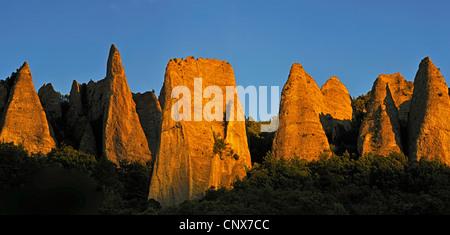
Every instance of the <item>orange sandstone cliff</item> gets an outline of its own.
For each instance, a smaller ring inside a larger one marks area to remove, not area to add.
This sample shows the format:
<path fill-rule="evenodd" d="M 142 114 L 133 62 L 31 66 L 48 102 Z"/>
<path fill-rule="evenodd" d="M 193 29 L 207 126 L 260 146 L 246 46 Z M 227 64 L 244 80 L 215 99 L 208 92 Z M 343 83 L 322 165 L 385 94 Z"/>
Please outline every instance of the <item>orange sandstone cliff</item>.
<path fill-rule="evenodd" d="M 167 66 L 163 85 L 159 99 L 162 111 L 162 120 L 159 150 L 157 154 L 150 186 L 149 197 L 159 201 L 162 206 L 174 205 L 188 199 L 193 199 L 202 195 L 209 187 L 230 187 L 236 178 L 243 178 L 246 174 L 246 169 L 251 167 L 251 161 L 247 141 L 245 122 L 237 118 L 238 111 L 242 112 L 242 108 L 237 94 L 232 96 L 237 99 L 226 99 L 226 86 L 236 87 L 233 69 L 229 63 L 215 59 L 206 59 L 189 57 L 184 60 L 176 59 L 170 60 Z M 188 97 L 192 107 L 185 106 L 179 109 L 190 114 L 190 121 L 186 120 L 176 121 L 172 118 L 172 108 L 182 97 Z M 185 86 L 189 94 L 184 93 L 178 98 L 172 98 L 172 90 L 178 86 Z M 203 109 L 217 109 L 216 112 L 206 112 L 217 114 L 218 120 L 207 121 L 208 115 L 201 115 Z M 202 95 L 206 87 L 211 87 L 223 93 L 223 99 L 215 95 Z M 222 121 L 226 111 L 233 107 L 234 113 L 234 119 Z M 201 85 L 194 86 L 196 78 L 201 78 Z"/>

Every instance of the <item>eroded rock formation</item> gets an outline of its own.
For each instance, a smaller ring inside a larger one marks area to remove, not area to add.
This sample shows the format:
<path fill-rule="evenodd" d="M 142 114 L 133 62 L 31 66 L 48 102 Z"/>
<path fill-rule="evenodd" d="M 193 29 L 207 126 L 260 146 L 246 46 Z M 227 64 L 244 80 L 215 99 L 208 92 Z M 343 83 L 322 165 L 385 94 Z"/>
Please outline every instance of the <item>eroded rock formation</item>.
<path fill-rule="evenodd" d="M 386 74 L 380 75 L 373 84 L 371 95 L 368 106 L 366 115 L 362 122 L 358 142 L 358 151 L 363 156 L 369 152 L 386 156 L 394 152 L 403 153 L 403 136 L 408 118 L 409 108 L 409 104 L 412 96 L 413 88 L 413 83 L 405 80 L 400 73 L 390 75 Z"/>
<path fill-rule="evenodd" d="M 340 82 L 338 78 L 332 75 L 327 81 L 321 88 L 321 92 L 323 93 L 324 97 L 323 99 L 325 103 L 325 110 L 323 110 L 323 113 L 330 114 L 334 119 L 341 120 L 352 120 L 352 116 L 353 112 L 351 104 L 351 98 L 349 94 L 348 90 L 342 82 Z"/>
<path fill-rule="evenodd" d="M 12 142 L 15 144 L 21 144 L 27 150 L 32 153 L 36 153 L 40 152 L 45 154 L 51 151 L 56 145 L 54 140 L 50 133 L 50 130 L 46 115 L 36 92 L 29 67 L 26 61 L 17 72 L 13 74 L 10 78 L 3 82 L 0 97 L 3 99 L 0 106 L 3 106 L 3 111 L 0 124 L 1 122 L 0 140 L 4 142 Z M 6 103 L 4 99 L 6 97 Z"/>
<path fill-rule="evenodd" d="M 36 94 L 29 66 L 26 62 L 10 78 L 0 81 L 0 141 L 20 144 L 31 153 L 48 153 L 61 142 L 69 144 L 80 150 L 117 163 L 123 160 L 145 163 L 154 160 L 153 173 L 149 189 L 149 197 L 157 200 L 164 206 L 174 205 L 184 200 L 198 198 L 210 187 L 229 187 L 238 178 L 243 178 L 251 164 L 242 107 L 237 94 L 233 68 L 226 62 L 214 59 L 172 59 L 167 65 L 164 82 L 158 100 L 154 92 L 131 94 L 119 52 L 113 44 L 108 57 L 106 75 L 104 79 L 81 84 L 73 80 L 70 96 L 63 96 L 54 90 L 52 84 L 44 84 Z M 374 81 L 366 114 L 360 126 L 357 147 L 362 157 L 370 152 L 387 156 L 394 152 L 404 152 L 413 162 L 420 159 L 437 160 L 450 166 L 450 90 L 439 71 L 428 57 L 421 61 L 414 82 L 408 82 L 398 73 L 390 75 L 382 74 Z M 331 77 L 320 89 L 314 80 L 299 63 L 292 65 L 288 79 L 283 88 L 277 125 L 272 151 L 276 157 L 291 158 L 296 156 L 310 161 L 331 155 L 330 147 L 343 139 L 352 126 L 353 112 L 351 101 L 347 88 L 335 77 Z M 175 120 L 174 113 L 182 114 L 182 120 Z M 180 86 L 182 93 L 172 93 Z"/>
<path fill-rule="evenodd" d="M 65 138 L 63 128 L 62 130 L 63 121 L 62 123 L 63 114 L 61 106 L 62 102 L 64 102 L 60 93 L 55 91 L 52 84 L 48 83 L 43 85 L 38 91 L 38 95 L 43 108 L 46 114 L 47 120 L 48 120 L 51 134 L 54 138 L 57 143 L 62 141 Z"/>
<path fill-rule="evenodd" d="M 104 100 L 104 118 L 103 123 L 104 127 L 103 140 L 103 150 L 107 158 L 113 162 L 117 162 L 121 160 L 136 161 L 143 162 L 151 160 L 151 155 L 149 147 L 136 110 L 136 106 L 129 88 L 123 67 L 121 62 L 121 58 L 119 52 L 113 44 L 110 50 L 107 66 L 107 74 L 105 80 L 105 88 L 106 88 Z"/>
<path fill-rule="evenodd" d="M 136 104 L 136 110 L 139 116 L 140 122 L 147 139 L 151 151 L 154 157 L 157 152 L 159 144 L 159 140 L 161 132 L 161 126 L 162 112 L 158 98 L 156 96 L 154 91 L 149 92 L 133 94 L 133 98 Z"/>
<path fill-rule="evenodd" d="M 353 114 L 353 110 L 351 102 L 351 97 L 347 89 L 343 83 L 339 81 L 338 77 L 332 76 L 327 81 L 321 88 L 321 92 L 323 93 L 324 109 L 320 115 L 320 120 L 329 142 L 336 146 L 341 145 L 346 134 L 350 131 L 351 127 L 351 123 Z"/>
<path fill-rule="evenodd" d="M 126 79 L 119 52 L 116 47 L 112 44 L 107 63 L 106 77 L 98 82 L 91 81 L 83 84 L 73 81 L 68 103 L 67 113 L 64 115 L 65 127 L 65 131 L 71 144 L 78 148 L 79 150 L 99 156 L 104 156 L 109 160 L 115 163 L 124 160 L 131 161 L 135 161 L 143 163 L 151 160 L 151 152 L 138 115 L 136 111 L 136 105 Z"/>
<path fill-rule="evenodd" d="M 448 95 L 448 87 L 440 72 L 434 65 L 429 57 L 425 57 L 420 64 L 414 80 L 414 90 L 410 106 L 410 111 L 408 125 L 408 150 L 409 158 L 414 161 L 423 158 L 430 160 L 437 160 L 450 165 L 450 99 Z"/>
<path fill-rule="evenodd" d="M 279 113 L 279 121 L 273 144 L 273 154 L 277 157 L 291 158 L 295 156 L 309 160 L 317 160 L 321 154 L 331 155 L 330 148 L 327 137 L 320 121 L 320 116 L 327 108 L 321 91 L 312 77 L 304 71 L 302 65 L 296 63 L 291 66 L 290 74 L 287 81 L 282 90 Z"/>
<path fill-rule="evenodd" d="M 244 119 L 235 119 L 238 111 L 234 109 L 234 118 L 227 121 L 222 119 L 207 121 L 210 115 L 202 115 L 202 110 L 214 107 L 216 116 L 223 118 L 226 110 L 232 107 L 242 108 L 237 94 L 232 96 L 234 101 L 226 98 L 226 86 L 236 87 L 233 69 L 229 63 L 215 59 L 206 59 L 189 57 L 184 60 L 178 59 L 169 60 L 166 70 L 164 82 L 159 98 L 162 110 L 162 124 L 159 150 L 157 154 L 150 187 L 149 198 L 153 198 L 158 201 L 164 206 L 173 205 L 187 199 L 192 199 L 201 196 L 209 187 L 230 187 L 236 178 L 243 178 L 246 174 L 246 168 L 251 168 L 251 161 L 248 146 Z M 172 118 L 172 107 L 183 97 L 187 97 L 192 106 L 182 106 L 183 112 L 188 112 L 191 121 L 186 120 L 176 121 Z M 206 87 L 214 86 L 215 91 L 222 91 L 223 99 L 219 98 L 217 93 L 207 98 L 202 93 Z M 176 86 L 185 86 L 188 93 L 184 93 L 177 99 L 172 98 L 172 92 Z M 200 83 L 195 84 L 195 78 L 201 78 Z M 220 105 L 223 109 L 219 110 Z"/>

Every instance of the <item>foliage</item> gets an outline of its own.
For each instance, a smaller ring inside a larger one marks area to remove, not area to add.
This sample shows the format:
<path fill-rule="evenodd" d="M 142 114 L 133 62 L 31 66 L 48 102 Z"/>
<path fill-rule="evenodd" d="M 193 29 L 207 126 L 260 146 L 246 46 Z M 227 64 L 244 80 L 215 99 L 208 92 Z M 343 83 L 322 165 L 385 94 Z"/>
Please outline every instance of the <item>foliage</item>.
<path fill-rule="evenodd" d="M 76 150 L 69 146 L 63 146 L 53 150 L 47 155 L 29 153 L 22 147 L 7 143 L 0 143 L 0 214 L 27 214 L 31 213 L 46 214 L 68 214 L 72 213 L 103 214 L 137 214 L 144 215 L 167 214 L 225 214 L 351 214 L 450 214 L 450 167 L 442 163 L 422 159 L 417 162 L 409 162 L 405 155 L 399 153 L 383 156 L 371 154 L 361 157 L 351 155 L 347 151 L 342 154 L 310 162 L 296 157 L 290 158 L 275 158 L 269 150 L 261 161 L 255 162 L 245 178 L 236 181 L 231 189 L 219 188 L 208 189 L 202 199 L 188 200 L 174 207 L 162 208 L 157 201 L 147 200 L 148 188 L 152 171 L 152 162 L 142 163 L 123 161 L 117 165 L 102 157 L 96 157 Z"/>
<path fill-rule="evenodd" d="M 251 156 L 252 162 L 261 163 L 263 160 L 265 155 L 271 150 L 273 142 L 274 136 L 274 132 L 260 132 L 261 124 L 269 124 L 269 122 L 260 122 L 252 121 L 246 118 L 246 125 L 248 144 Z"/>
<path fill-rule="evenodd" d="M 29 180 L 32 175 L 36 172 L 39 167 L 41 160 L 41 156 L 37 155 L 29 156 L 29 153 L 21 145 L 17 146 L 12 143 L 0 143 L 0 187 L 19 187 Z"/>
<path fill-rule="evenodd" d="M 409 163 L 404 155 L 396 153 L 389 156 L 383 156 L 370 154 L 356 159 L 348 156 L 334 156 L 330 158 L 311 162 L 307 162 L 298 158 L 287 159 L 274 157 L 269 153 L 261 164 L 255 164 L 244 179 L 235 182 L 233 189 L 209 189 L 202 199 L 186 201 L 177 206 L 161 209 L 160 214 L 450 214 L 450 168 L 440 163 L 423 160 L 416 163 Z"/>
<path fill-rule="evenodd" d="M 227 156 L 231 157 L 235 160 L 237 160 L 239 159 L 239 155 L 236 153 L 234 151 L 228 143 L 222 138 L 221 137 L 220 133 L 217 134 L 213 132 L 214 143 L 213 148 L 213 153 L 219 155 L 220 159 L 223 160 L 225 156 Z"/>
<path fill-rule="evenodd" d="M 228 147 L 228 142 L 227 144 L 223 138 L 220 138 L 220 133 L 217 134 L 213 133 L 214 140 L 213 151 L 215 154 L 219 154 L 221 156 L 223 151 Z"/>
<path fill-rule="evenodd" d="M 16 146 L 11 143 L 0 143 L 0 214 L 69 214 L 73 213 L 90 214 L 135 214 L 150 213 L 152 207 L 154 211 L 161 209 L 156 201 L 148 202 L 147 197 L 152 168 L 151 162 L 145 164 L 123 161 L 117 165 L 100 156 L 98 160 L 93 156 L 74 149 L 70 146 L 64 146 L 54 149 L 46 155 L 38 154 L 30 154 L 20 146 Z"/>
<path fill-rule="evenodd" d="M 66 145 L 61 147 L 53 149 L 52 151 L 47 154 L 47 163 L 60 167 L 72 170 L 80 171 L 90 175 L 93 173 L 95 166 L 97 162 L 94 156 L 80 151 L 75 150 L 72 146 Z"/>
<path fill-rule="evenodd" d="M 357 122 L 360 122 L 364 116 L 367 111 L 368 105 L 371 95 L 371 91 L 368 92 L 368 93 L 361 95 L 360 95 L 356 98 L 352 98 L 352 102 L 351 102 L 354 113 L 354 120 L 355 118 Z"/>

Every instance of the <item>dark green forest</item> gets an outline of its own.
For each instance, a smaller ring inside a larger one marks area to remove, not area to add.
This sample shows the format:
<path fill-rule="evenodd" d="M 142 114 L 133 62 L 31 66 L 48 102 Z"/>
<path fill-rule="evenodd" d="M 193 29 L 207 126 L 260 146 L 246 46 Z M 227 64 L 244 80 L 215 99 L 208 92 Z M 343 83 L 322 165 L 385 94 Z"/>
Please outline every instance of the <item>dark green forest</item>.
<path fill-rule="evenodd" d="M 418 162 L 410 162 L 405 155 L 398 153 L 387 156 L 372 155 L 358 156 L 355 146 L 359 124 L 364 115 L 369 93 L 353 99 L 354 117 L 352 130 L 347 134 L 346 139 L 333 147 L 334 156 L 310 162 L 297 158 L 287 159 L 273 157 L 270 151 L 274 133 L 259 133 L 260 122 L 246 121 L 248 140 L 253 162 L 253 166 L 245 178 L 236 181 L 231 189 L 220 188 L 207 190 L 202 198 L 195 200 L 188 200 L 174 207 L 163 208 L 154 200 L 147 200 L 148 191 L 152 170 L 152 161 L 145 164 L 131 162 L 120 162 L 118 166 L 102 158 L 97 159 L 93 156 L 76 150 L 67 144 L 46 154 L 30 154 L 22 147 L 7 143 L 0 143 L 0 214 L 86 214 L 119 215 L 258 215 L 329 214 L 333 215 L 450 214 L 450 167 L 438 162 L 422 160 Z"/>
<path fill-rule="evenodd" d="M 401 154 L 394 154 L 387 157 L 383 156 L 369 155 L 356 159 L 346 156 L 335 156 L 331 158 L 307 163 L 299 159 L 276 159 L 269 154 L 261 164 L 256 164 L 245 179 L 237 181 L 231 190 L 221 189 L 209 189 L 201 200 L 185 201 L 176 207 L 164 209 L 161 213 L 166 214 L 200 215 L 207 214 L 234 214 L 291 215 L 295 214 L 308 215 L 312 214 L 327 215 L 362 215 L 425 214 L 450 214 L 450 168 L 437 162 L 422 161 L 412 164 L 408 163 L 405 156 Z"/>
<path fill-rule="evenodd" d="M 46 155 L 38 154 L 30 155 L 23 147 L 3 142 L 0 146 L 0 214 L 101 214 L 105 215 L 126 214 L 136 214 L 146 211 L 151 203 L 147 201 L 148 191 L 151 173 L 151 162 L 144 165 L 139 163 L 131 162 L 121 162 L 117 165 L 104 159 L 98 160 L 93 156 L 76 150 L 69 146 L 63 146 L 50 152 Z"/>

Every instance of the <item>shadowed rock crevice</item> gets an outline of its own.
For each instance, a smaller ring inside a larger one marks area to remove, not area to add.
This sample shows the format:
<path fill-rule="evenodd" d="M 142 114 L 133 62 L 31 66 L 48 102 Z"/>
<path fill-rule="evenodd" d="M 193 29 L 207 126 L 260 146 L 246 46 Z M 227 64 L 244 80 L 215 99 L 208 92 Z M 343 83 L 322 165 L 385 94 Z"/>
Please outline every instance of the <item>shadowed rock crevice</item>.
<path fill-rule="evenodd" d="M 140 122 L 148 142 L 148 145 L 152 153 L 153 157 L 156 157 L 156 154 L 159 148 L 160 137 L 161 133 L 161 128 L 162 112 L 159 101 L 156 96 L 154 91 L 149 92 L 133 94 L 133 98 L 136 104 L 136 110 L 139 116 Z"/>
<path fill-rule="evenodd" d="M 392 132 L 394 133 L 394 137 L 395 145 L 399 147 L 400 152 L 403 152 L 403 145 L 401 139 L 402 134 L 401 133 L 401 129 L 399 115 L 398 111 L 399 112 L 391 94 L 391 92 L 388 83 L 386 86 L 386 97 L 384 100 L 384 104 L 386 108 L 386 113 L 390 123 L 392 127 Z"/>
<path fill-rule="evenodd" d="M 47 117 L 49 124 L 51 134 L 54 138 L 57 144 L 62 142 L 66 138 L 63 129 L 64 125 L 63 116 L 67 108 L 67 101 L 68 97 L 61 96 L 61 93 L 55 91 L 52 84 L 48 83 L 43 85 L 38 91 L 38 95 Z"/>

